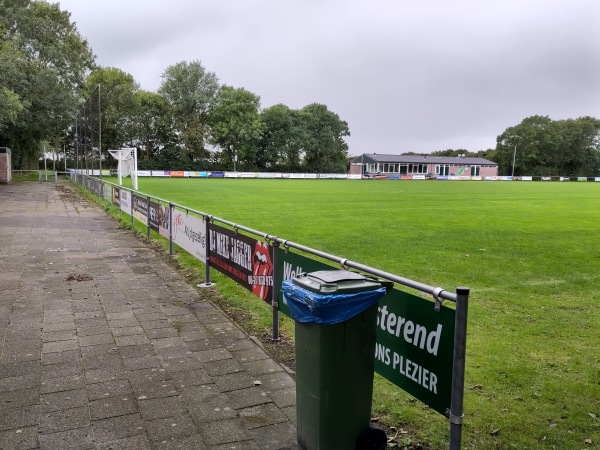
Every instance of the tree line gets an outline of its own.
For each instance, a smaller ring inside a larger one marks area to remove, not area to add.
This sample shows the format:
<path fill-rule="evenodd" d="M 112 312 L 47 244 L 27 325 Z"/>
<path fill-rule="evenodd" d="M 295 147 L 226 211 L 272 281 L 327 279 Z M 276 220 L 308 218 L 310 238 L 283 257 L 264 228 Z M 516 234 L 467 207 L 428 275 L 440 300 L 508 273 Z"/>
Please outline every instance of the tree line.
<path fill-rule="evenodd" d="M 535 115 L 524 119 L 520 124 L 509 127 L 497 137 L 497 143 L 495 148 L 473 152 L 463 149 L 450 149 L 429 153 L 434 156 L 455 156 L 480 157 L 498 163 L 498 174 L 521 176 L 574 176 L 591 177 L 600 175 L 600 120 L 589 116 L 573 119 L 553 120 L 546 116 Z"/>
<path fill-rule="evenodd" d="M 0 73 L 0 145 L 13 149 L 13 167 L 18 168 L 36 168 L 44 148 L 65 149 L 69 156 L 69 163 L 83 165 L 79 158 L 91 159 L 89 165 L 98 168 L 101 153 L 104 168 L 117 163 L 108 156 L 108 150 L 126 147 L 138 147 L 139 169 L 190 169 L 329 172 L 347 172 L 348 148 L 344 138 L 350 135 L 348 124 L 324 104 L 314 103 L 297 110 L 281 104 L 262 109 L 259 96 L 245 89 L 220 84 L 218 77 L 203 66 L 200 61 L 183 61 L 167 67 L 163 72 L 160 86 L 156 92 L 142 90 L 131 75 L 117 68 L 97 66 L 89 44 L 78 32 L 68 13 L 55 4 L 32 0 L 0 0 L 0 58 L 5 64 Z"/>
<path fill-rule="evenodd" d="M 183 61 L 165 68 L 160 86 L 155 93 L 143 90 L 131 75 L 117 68 L 99 67 L 88 43 L 79 33 L 68 12 L 60 9 L 60 5 L 33 0 L 0 0 L 0 145 L 13 149 L 13 167 L 17 169 L 37 168 L 44 149 L 65 150 L 70 168 L 79 163 L 81 143 L 85 141 L 86 156 L 97 157 L 102 149 L 103 167 L 117 164 L 106 151 L 123 147 L 138 147 L 140 169 L 346 172 L 349 164 L 348 147 L 344 138 L 350 136 L 349 125 L 323 104 L 314 103 L 297 110 L 281 104 L 261 109 L 259 96 L 245 89 L 221 84 L 216 74 L 209 71 L 198 61 Z M 479 156 L 498 163 L 500 174 L 590 176 L 600 174 L 600 121 L 592 117 L 552 121 L 548 116 L 531 116 L 498 135 L 495 148 L 474 152 L 458 149 L 432 152 L 438 156 Z"/>

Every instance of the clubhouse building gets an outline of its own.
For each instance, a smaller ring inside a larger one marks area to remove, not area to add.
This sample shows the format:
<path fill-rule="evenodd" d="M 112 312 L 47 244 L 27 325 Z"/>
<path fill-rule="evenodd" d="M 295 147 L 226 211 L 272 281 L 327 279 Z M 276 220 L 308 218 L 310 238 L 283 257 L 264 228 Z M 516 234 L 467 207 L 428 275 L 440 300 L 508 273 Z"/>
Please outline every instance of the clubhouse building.
<path fill-rule="evenodd" d="M 435 178 L 442 179 L 454 178 L 467 179 L 485 179 L 485 177 L 496 177 L 498 173 L 498 164 L 483 158 L 473 157 L 452 157 L 421 155 L 394 155 L 373 153 L 360 155 L 352 160 L 349 174 L 360 175 L 367 177 L 379 177 L 409 179 Z"/>

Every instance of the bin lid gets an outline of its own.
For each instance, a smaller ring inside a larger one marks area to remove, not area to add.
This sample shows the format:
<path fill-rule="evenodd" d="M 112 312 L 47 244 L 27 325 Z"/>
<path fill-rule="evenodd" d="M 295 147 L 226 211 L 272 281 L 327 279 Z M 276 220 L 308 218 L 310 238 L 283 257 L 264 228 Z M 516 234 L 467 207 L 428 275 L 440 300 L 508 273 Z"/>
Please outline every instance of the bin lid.
<path fill-rule="evenodd" d="M 300 274 L 296 277 L 292 279 L 293 284 L 313 292 L 332 294 L 341 294 L 374 290 L 383 287 L 381 283 L 374 279 L 368 278 L 358 273 L 352 272 L 345 270 L 324 270 Z"/>

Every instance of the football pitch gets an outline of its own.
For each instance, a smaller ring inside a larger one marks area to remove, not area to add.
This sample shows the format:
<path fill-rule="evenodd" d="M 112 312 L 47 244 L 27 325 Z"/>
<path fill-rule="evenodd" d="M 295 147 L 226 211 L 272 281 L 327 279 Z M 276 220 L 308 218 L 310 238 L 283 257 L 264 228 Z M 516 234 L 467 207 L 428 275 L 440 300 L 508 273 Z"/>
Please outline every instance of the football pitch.
<path fill-rule="evenodd" d="M 600 441 L 600 348 L 598 334 L 600 327 L 600 183 L 387 181 L 383 180 L 272 180 L 139 178 L 139 190 L 263 232 L 450 291 L 461 285 L 470 288 L 465 390 L 465 410 L 463 448 L 484 449 L 515 448 L 594 448 Z M 374 400 L 374 412 L 384 423 L 398 427 L 398 442 L 435 448 L 447 448 L 447 420 L 378 377 Z M 410 432 L 402 435 L 400 427 Z"/>

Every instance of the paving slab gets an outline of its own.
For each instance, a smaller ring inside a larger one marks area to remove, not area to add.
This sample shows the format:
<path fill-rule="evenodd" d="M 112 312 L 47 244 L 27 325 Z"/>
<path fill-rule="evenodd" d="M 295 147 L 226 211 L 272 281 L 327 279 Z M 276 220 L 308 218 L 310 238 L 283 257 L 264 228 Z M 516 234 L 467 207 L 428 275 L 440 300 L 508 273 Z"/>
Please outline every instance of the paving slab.
<path fill-rule="evenodd" d="M 0 449 L 76 449 L 89 450 L 230 449 L 297 448 L 295 421 L 295 384 L 293 378 L 215 305 L 205 298 L 159 255 L 82 196 L 68 183 L 16 183 L 0 186 L 0 384 Z"/>

